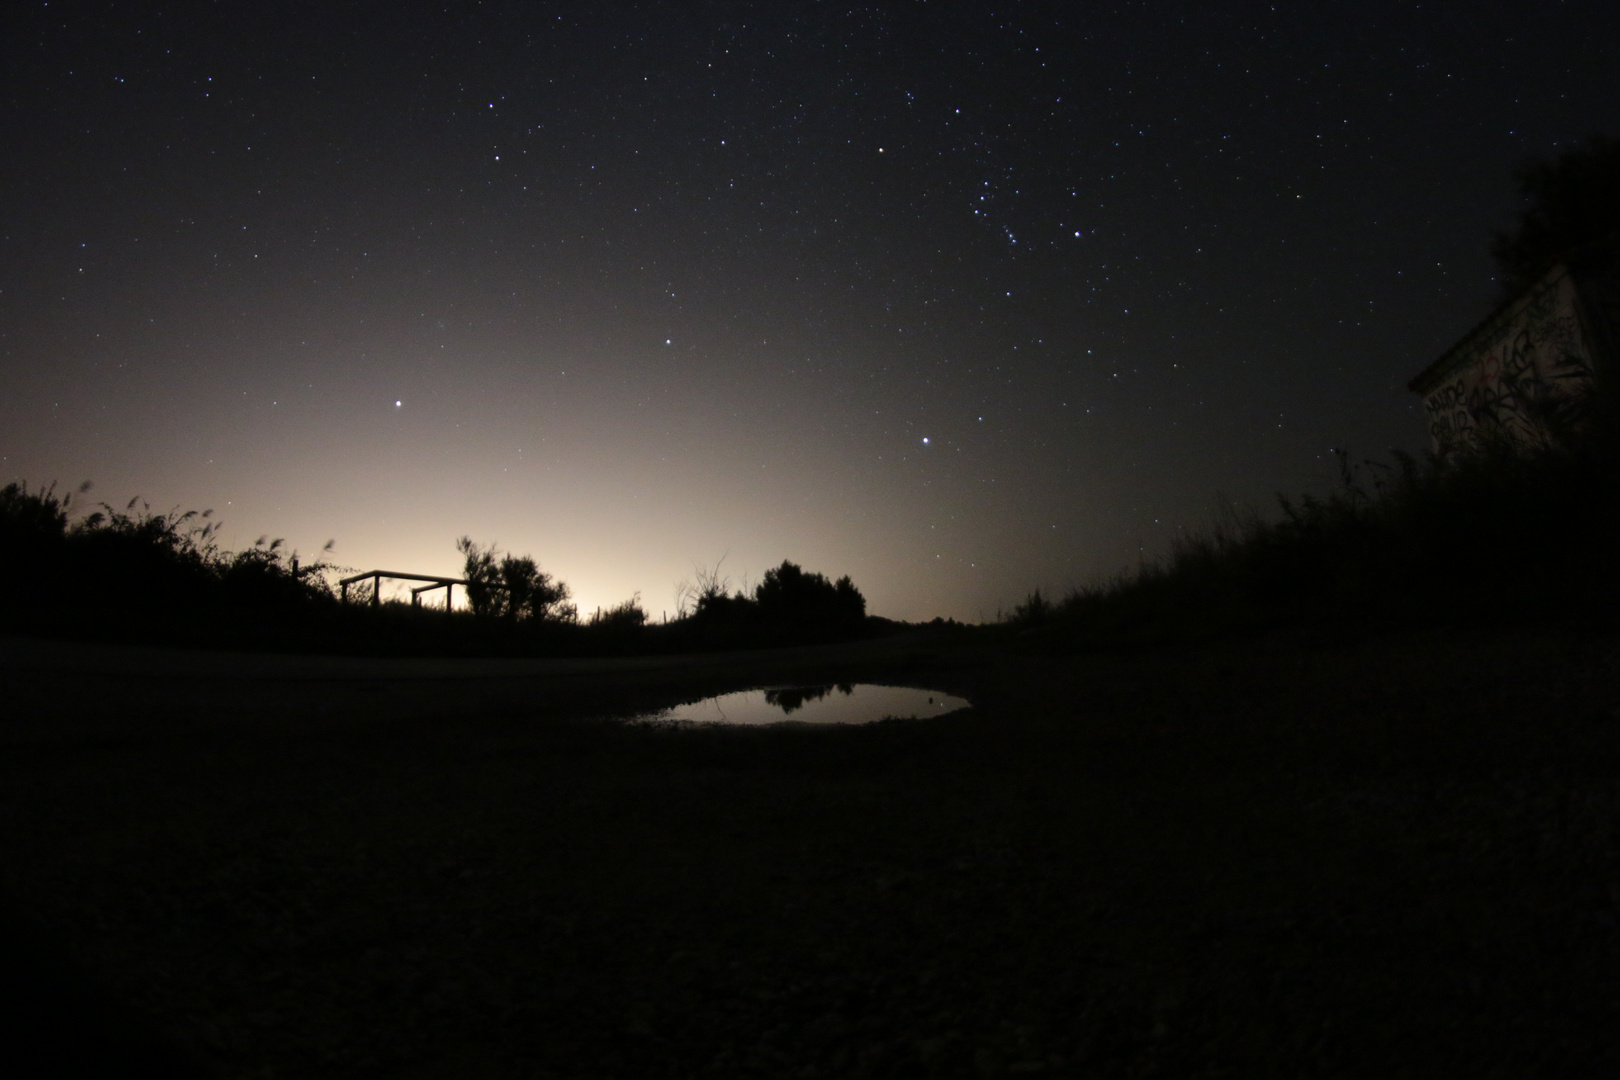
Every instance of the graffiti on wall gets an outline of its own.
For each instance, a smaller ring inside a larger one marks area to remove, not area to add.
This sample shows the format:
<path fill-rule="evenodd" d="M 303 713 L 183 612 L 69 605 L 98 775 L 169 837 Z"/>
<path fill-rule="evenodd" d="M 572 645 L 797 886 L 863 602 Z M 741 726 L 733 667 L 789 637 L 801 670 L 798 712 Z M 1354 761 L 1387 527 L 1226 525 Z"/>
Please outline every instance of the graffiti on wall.
<path fill-rule="evenodd" d="M 1434 450 L 1442 454 L 1476 440 L 1484 433 L 1498 434 L 1529 443 L 1545 440 L 1550 426 L 1573 419 L 1573 410 L 1594 379 L 1591 353 L 1580 329 L 1573 282 L 1565 275 L 1539 289 L 1496 333 L 1477 343 L 1452 369 L 1449 377 L 1423 400 Z"/>

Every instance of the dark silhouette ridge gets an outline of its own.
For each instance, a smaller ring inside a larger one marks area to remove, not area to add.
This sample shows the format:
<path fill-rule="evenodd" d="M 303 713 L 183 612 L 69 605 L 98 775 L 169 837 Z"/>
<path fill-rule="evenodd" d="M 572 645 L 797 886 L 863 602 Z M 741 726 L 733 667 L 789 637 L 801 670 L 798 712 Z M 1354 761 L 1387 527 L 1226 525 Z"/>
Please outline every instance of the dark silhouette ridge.
<path fill-rule="evenodd" d="M 323 559 L 308 562 L 266 537 L 242 553 L 221 551 L 216 544 L 217 524 L 208 512 L 155 512 L 135 499 L 121 512 L 108 507 L 77 517 L 76 494 L 12 483 L 0 489 L 0 570 L 11 585 L 0 592 L 0 631 L 200 647 L 385 655 L 583 656 L 741 649 L 844 640 L 903 629 L 903 625 L 864 617 L 865 600 L 847 576 L 835 583 L 786 561 L 769 573 L 755 596 L 729 595 L 712 581 L 693 607 L 671 623 L 650 623 L 638 596 L 580 620 L 568 587 L 527 556 L 514 556 L 463 537 L 456 545 L 467 561 L 464 579 L 418 576 L 437 589 L 452 580 L 466 589 L 470 608 L 453 610 L 382 601 L 375 592 L 382 570 L 346 580 L 341 599 L 329 579 L 338 568 Z"/>
<path fill-rule="evenodd" d="M 1398 453 L 1393 465 L 1369 460 L 1354 465 L 1341 453 L 1341 486 L 1324 497 L 1279 498 L 1280 520 L 1237 512 L 1177 544 L 1167 559 L 1142 566 L 1135 574 L 1052 601 L 1036 590 L 1006 620 L 1008 625 L 1058 648 L 1101 648 L 1209 641 L 1235 634 L 1261 634 L 1283 629 L 1335 633 L 1402 626 L 1584 621 L 1613 626 L 1620 603 L 1620 566 L 1610 555 L 1620 543 L 1620 414 L 1601 398 L 1586 427 L 1530 449 L 1505 439 L 1487 440 L 1467 454 L 1420 459 Z"/>

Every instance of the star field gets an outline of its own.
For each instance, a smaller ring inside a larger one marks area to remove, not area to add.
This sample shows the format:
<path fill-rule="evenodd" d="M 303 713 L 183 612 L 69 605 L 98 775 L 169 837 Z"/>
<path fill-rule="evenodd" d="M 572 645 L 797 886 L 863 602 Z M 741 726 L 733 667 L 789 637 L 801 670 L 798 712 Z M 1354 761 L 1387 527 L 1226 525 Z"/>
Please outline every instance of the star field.
<path fill-rule="evenodd" d="M 1483 315 L 1494 297 L 1489 234 L 1512 220 L 1514 165 L 1595 132 L 1620 111 L 1616 16 L 1599 3 L 1410 5 L 624 4 L 345 5 L 333 10 L 35 4 L 1 16 L 0 471 L 8 479 L 95 481 L 101 498 L 216 508 L 235 547 L 268 532 L 356 567 L 454 573 L 459 534 L 529 553 L 573 586 L 585 611 L 640 592 L 655 616 L 698 562 L 751 580 L 783 558 L 856 579 L 876 614 L 988 618 L 1035 586 L 1062 590 L 1158 555 L 1227 499 L 1265 507 L 1275 491 L 1321 490 L 1334 473 L 1329 446 L 1372 455 L 1425 445 L 1418 407 L 1403 383 Z"/>

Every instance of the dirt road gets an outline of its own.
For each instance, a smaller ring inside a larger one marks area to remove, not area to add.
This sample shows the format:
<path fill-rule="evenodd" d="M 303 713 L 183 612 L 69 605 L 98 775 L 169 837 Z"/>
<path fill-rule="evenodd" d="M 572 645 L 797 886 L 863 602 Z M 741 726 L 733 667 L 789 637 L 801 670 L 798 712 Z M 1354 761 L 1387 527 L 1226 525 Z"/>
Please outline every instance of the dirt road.
<path fill-rule="evenodd" d="M 1253 640 L 1195 649 L 1068 657 L 913 640 L 873 649 L 647 662 L 395 662 L 181 656 L 7 642 L 0 670 L 10 708 L 0 726 L 0 896 L 126 1018 L 210 1076 L 233 1077 L 1252 1075 L 1599 1075 L 1620 1068 L 1620 667 L 1620 639 L 1585 632 L 1432 632 L 1348 641 Z M 936 721 L 838 729 L 660 730 L 585 719 L 631 711 L 656 698 L 788 680 L 913 681 L 967 695 L 977 707 Z"/>

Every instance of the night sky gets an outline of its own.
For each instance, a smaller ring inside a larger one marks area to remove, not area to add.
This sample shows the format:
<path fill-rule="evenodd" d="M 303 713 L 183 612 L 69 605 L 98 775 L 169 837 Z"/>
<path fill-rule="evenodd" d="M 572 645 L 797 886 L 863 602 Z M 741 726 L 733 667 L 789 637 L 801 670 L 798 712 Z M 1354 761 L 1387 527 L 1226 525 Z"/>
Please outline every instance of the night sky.
<path fill-rule="evenodd" d="M 1484 316 L 1497 298 L 1488 244 L 1516 215 L 1515 165 L 1620 126 L 1620 17 L 1611 3 L 387 4 L 10 3 L 0 31 L 0 480 L 95 482 L 92 498 L 214 510 L 233 549 L 268 534 L 351 567 L 458 574 L 458 535 L 528 554 L 571 585 L 584 612 L 639 593 L 655 619 L 698 563 L 751 583 L 783 559 L 857 582 L 876 615 L 989 619 L 1037 586 L 1061 592 L 1166 553 L 1178 531 L 1207 525 L 1222 500 L 1268 508 L 1275 492 L 1325 491 L 1336 472 L 1330 446 L 1373 458 L 1427 446 L 1419 403 L 1404 382 Z"/>

